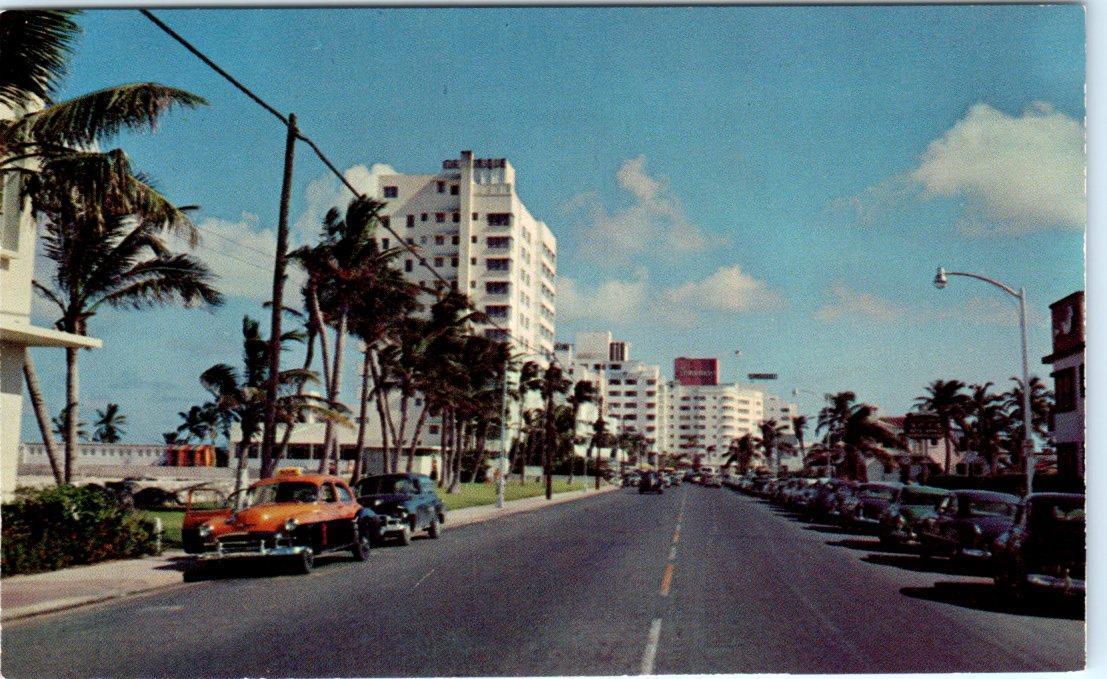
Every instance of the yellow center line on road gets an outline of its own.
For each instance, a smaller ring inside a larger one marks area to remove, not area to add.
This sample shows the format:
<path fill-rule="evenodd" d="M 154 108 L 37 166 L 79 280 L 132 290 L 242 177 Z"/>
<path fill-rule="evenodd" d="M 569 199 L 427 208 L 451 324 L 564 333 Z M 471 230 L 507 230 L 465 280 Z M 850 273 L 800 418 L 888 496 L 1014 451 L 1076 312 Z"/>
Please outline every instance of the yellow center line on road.
<path fill-rule="evenodd" d="M 680 525 L 678 524 L 674 532 L 672 540 L 673 545 L 679 543 L 680 533 Z"/>
<path fill-rule="evenodd" d="M 660 596 L 668 596 L 671 585 L 673 575 L 675 568 L 674 564 L 670 563 L 667 565 L 661 582 L 660 591 Z"/>

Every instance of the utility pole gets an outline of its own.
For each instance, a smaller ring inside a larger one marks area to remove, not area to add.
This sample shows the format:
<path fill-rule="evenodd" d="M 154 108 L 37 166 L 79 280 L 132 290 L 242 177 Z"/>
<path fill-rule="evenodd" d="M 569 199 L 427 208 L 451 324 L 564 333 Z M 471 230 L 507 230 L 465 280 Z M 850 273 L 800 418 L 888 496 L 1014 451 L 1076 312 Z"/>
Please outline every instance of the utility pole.
<path fill-rule="evenodd" d="M 271 327 L 269 339 L 269 372 L 261 457 L 261 469 L 266 472 L 272 460 L 276 434 L 276 413 L 279 383 L 283 304 L 283 292 L 288 242 L 288 218 L 296 138 L 298 133 L 295 114 L 290 112 L 288 119 L 283 176 L 278 217 L 278 227 L 274 269 L 271 316 Z"/>

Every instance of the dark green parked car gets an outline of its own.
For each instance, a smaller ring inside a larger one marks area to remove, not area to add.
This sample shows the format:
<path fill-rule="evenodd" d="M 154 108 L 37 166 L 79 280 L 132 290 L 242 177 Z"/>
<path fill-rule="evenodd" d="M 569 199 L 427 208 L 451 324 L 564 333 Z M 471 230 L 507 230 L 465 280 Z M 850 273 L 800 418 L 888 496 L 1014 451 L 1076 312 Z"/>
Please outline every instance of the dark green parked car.
<path fill-rule="evenodd" d="M 903 545 L 917 542 L 917 530 L 922 521 L 937 515 L 937 508 L 950 494 L 950 490 L 913 484 L 900 487 L 880 518 L 879 538 L 882 544 L 895 545 Z"/>

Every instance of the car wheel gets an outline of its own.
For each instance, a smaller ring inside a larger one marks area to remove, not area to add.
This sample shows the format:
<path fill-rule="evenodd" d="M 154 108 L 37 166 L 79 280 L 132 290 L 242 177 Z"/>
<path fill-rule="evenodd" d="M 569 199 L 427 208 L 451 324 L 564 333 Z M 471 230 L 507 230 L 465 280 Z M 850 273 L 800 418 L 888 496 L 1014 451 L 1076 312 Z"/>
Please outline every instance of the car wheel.
<path fill-rule="evenodd" d="M 431 539 L 438 539 L 441 535 L 441 525 L 438 517 L 435 516 L 428 527 L 427 534 Z"/>
<path fill-rule="evenodd" d="M 296 573 L 305 575 L 312 572 L 314 565 L 314 554 L 312 550 L 308 549 L 300 554 L 294 563 L 294 568 Z"/>
<path fill-rule="evenodd" d="M 397 537 L 399 544 L 405 546 L 410 545 L 412 538 L 412 530 L 410 524 L 405 522 L 402 529 Z"/>
<path fill-rule="evenodd" d="M 357 529 L 356 540 L 351 549 L 353 556 L 356 561 L 366 561 L 369 557 L 372 545 L 372 535 L 360 527 Z"/>

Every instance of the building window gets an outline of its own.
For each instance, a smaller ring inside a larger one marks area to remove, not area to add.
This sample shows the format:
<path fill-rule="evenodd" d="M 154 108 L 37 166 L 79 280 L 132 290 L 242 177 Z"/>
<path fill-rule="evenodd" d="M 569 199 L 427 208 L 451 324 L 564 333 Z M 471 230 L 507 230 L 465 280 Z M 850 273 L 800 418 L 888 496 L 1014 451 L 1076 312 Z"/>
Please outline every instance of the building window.
<path fill-rule="evenodd" d="M 475 212 L 473 212 L 472 215 L 472 220 L 474 221 L 478 220 L 479 216 L 479 213 Z"/>
<path fill-rule="evenodd" d="M 459 236 L 457 235 L 453 235 L 451 241 L 453 245 L 458 245 L 459 243 Z"/>
<path fill-rule="evenodd" d="M 455 212 L 453 213 L 452 214 L 452 219 L 453 223 L 459 223 L 460 221 L 460 213 Z"/>
<path fill-rule="evenodd" d="M 1055 401 L 1054 412 L 1068 412 L 1073 411 L 1076 407 L 1076 379 L 1075 368 L 1067 368 L 1056 372 L 1053 375 L 1055 379 Z"/>
<path fill-rule="evenodd" d="M 499 318 L 503 319 L 508 317 L 510 307 L 506 305 L 491 305 L 485 307 L 485 311 L 486 315 L 492 318 Z"/>
<path fill-rule="evenodd" d="M 435 214 L 435 219 L 436 223 L 444 223 L 445 221 L 445 213 L 439 212 Z"/>
<path fill-rule="evenodd" d="M 478 237 L 474 235 L 475 236 L 471 236 L 471 242 L 472 244 L 476 244 L 478 241 Z"/>
<path fill-rule="evenodd" d="M 509 283 L 505 282 L 486 282 L 486 293 L 493 295 L 506 295 L 509 291 Z"/>
<path fill-rule="evenodd" d="M 459 185 L 454 184 L 450 186 L 450 195 L 455 195 L 455 196 L 459 194 Z"/>
<path fill-rule="evenodd" d="M 440 433 L 439 425 L 432 424 L 428 426 L 428 433 L 431 435 L 435 435 Z"/>
<path fill-rule="evenodd" d="M 382 248 L 386 250 L 389 249 L 390 244 L 390 240 L 391 239 L 385 238 L 381 240 Z"/>
<path fill-rule="evenodd" d="M 510 226 L 511 222 L 511 213 L 487 213 L 487 222 L 489 226 Z"/>
<path fill-rule="evenodd" d="M 510 247 L 510 237 L 489 237 L 487 240 L 487 247 L 491 249 L 506 249 Z"/>
<path fill-rule="evenodd" d="M 477 262 L 477 258 L 473 257 L 472 259 L 471 257 L 470 264 L 472 266 L 476 266 Z"/>
<path fill-rule="evenodd" d="M 413 228 L 415 224 L 415 215 L 409 214 L 406 218 L 406 226 L 409 228 Z"/>
<path fill-rule="evenodd" d="M 434 266 L 437 267 L 442 267 L 444 263 L 444 261 L 442 257 L 435 257 L 434 262 Z"/>
<path fill-rule="evenodd" d="M 383 216 L 379 218 L 382 225 L 386 229 L 390 227 L 390 216 Z"/>
<path fill-rule="evenodd" d="M 413 271 L 413 260 L 409 259 L 408 258 L 405 262 L 405 271 L 409 273 Z"/>
<path fill-rule="evenodd" d="M 457 268 L 458 266 L 458 257 L 452 257 L 451 261 L 452 265 L 452 267 Z"/>
<path fill-rule="evenodd" d="M 385 186 L 383 190 L 383 194 L 385 198 L 394 198 L 398 197 L 398 186 Z"/>
<path fill-rule="evenodd" d="M 440 193 L 444 193 L 445 189 L 445 182 L 441 181 L 437 181 L 439 182 L 436 182 L 437 188 L 437 192 Z"/>
<path fill-rule="evenodd" d="M 435 244 L 438 245 L 444 245 L 445 242 L 444 237 L 445 236 L 439 235 L 435 237 Z"/>
<path fill-rule="evenodd" d="M 421 213 L 420 217 L 420 221 L 425 222 L 428 220 L 428 214 L 426 213 Z"/>
<path fill-rule="evenodd" d="M 486 259 L 487 270 L 492 271 L 506 271 L 510 270 L 510 259 Z"/>

